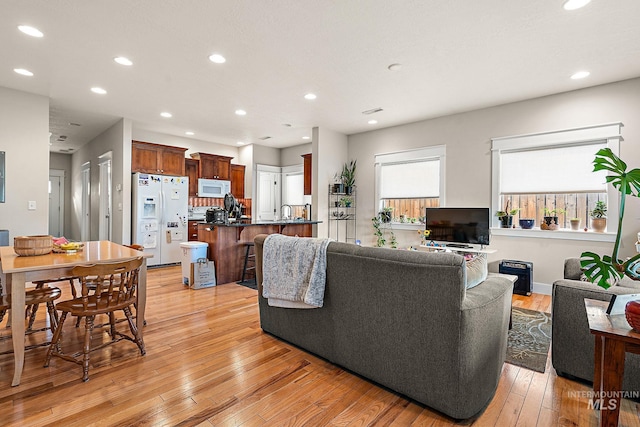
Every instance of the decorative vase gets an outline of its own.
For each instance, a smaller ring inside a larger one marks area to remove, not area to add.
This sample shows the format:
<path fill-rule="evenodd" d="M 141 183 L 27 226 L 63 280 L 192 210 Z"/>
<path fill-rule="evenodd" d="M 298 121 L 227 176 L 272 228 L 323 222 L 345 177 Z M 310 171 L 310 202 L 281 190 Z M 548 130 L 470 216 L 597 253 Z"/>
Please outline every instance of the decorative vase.
<path fill-rule="evenodd" d="M 629 324 L 636 332 L 640 332 L 640 301 L 634 300 L 635 301 L 630 301 L 626 304 L 625 309 L 625 316 Z"/>
<path fill-rule="evenodd" d="M 345 192 L 344 184 L 340 183 L 335 183 L 337 184 L 333 184 L 333 193 L 336 194 L 341 194 Z"/>
<path fill-rule="evenodd" d="M 535 219 L 519 219 L 519 224 L 522 229 L 531 229 L 534 227 L 535 223 Z"/>
<path fill-rule="evenodd" d="M 580 229 L 580 224 L 581 220 L 579 219 L 572 219 L 570 220 L 571 228 L 572 230 L 576 230 L 576 231 Z"/>
<path fill-rule="evenodd" d="M 592 228 L 595 232 L 599 232 L 601 233 L 605 231 L 606 229 L 607 218 L 592 218 L 591 220 L 591 224 Z"/>

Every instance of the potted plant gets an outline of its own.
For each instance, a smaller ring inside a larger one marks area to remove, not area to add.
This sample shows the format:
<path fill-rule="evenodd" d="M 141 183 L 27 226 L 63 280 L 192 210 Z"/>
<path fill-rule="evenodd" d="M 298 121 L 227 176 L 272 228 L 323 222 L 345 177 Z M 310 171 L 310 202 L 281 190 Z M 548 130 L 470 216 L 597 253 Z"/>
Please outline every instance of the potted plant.
<path fill-rule="evenodd" d="M 351 207 L 352 203 L 352 198 L 349 196 L 345 196 L 347 197 L 342 197 L 340 200 L 341 205 L 345 207 Z"/>
<path fill-rule="evenodd" d="M 515 208 L 509 209 L 510 202 L 511 201 L 507 200 L 504 210 L 497 211 L 495 215 L 499 218 L 501 224 L 501 228 L 511 228 L 513 225 L 513 216 L 519 212 L 520 208 Z"/>
<path fill-rule="evenodd" d="M 383 207 L 381 211 L 379 213 L 380 218 L 383 223 L 387 223 L 391 222 L 392 216 L 393 207 L 387 206 L 389 207 Z"/>
<path fill-rule="evenodd" d="M 565 210 L 561 208 L 550 209 L 545 206 L 544 211 L 543 223 L 541 225 L 541 229 L 550 230 L 556 230 L 558 227 L 558 214 L 564 214 Z"/>
<path fill-rule="evenodd" d="M 603 232 L 606 230 L 607 218 L 606 216 L 607 212 L 607 204 L 603 201 L 597 201 L 594 209 L 590 212 L 591 220 L 591 225 L 595 232 Z"/>
<path fill-rule="evenodd" d="M 640 281 L 640 253 L 623 261 L 619 256 L 626 199 L 627 194 L 636 197 L 640 197 L 640 169 L 627 170 L 627 165 L 607 147 L 598 151 L 594 163 L 594 171 L 606 170 L 610 173 L 605 180 L 610 183 L 620 192 L 620 204 L 616 237 L 611 256 L 601 256 L 589 251 L 581 253 L 581 266 L 585 274 L 590 281 L 606 289 L 616 282 L 625 275 L 634 280 Z M 605 211 L 606 215 L 606 205 L 604 205 Z"/>
<path fill-rule="evenodd" d="M 353 190 L 355 184 L 355 180 L 356 164 L 357 160 L 353 160 L 349 163 L 345 163 L 342 170 L 341 175 L 341 181 L 344 186 L 344 192 L 347 194 L 351 194 Z"/>
<path fill-rule="evenodd" d="M 580 218 L 575 217 L 570 219 L 570 225 L 572 230 L 579 230 L 580 226 L 581 220 Z"/>
<path fill-rule="evenodd" d="M 332 193 L 335 194 L 344 194 L 345 190 L 344 185 L 342 180 L 342 176 L 341 172 L 336 172 L 334 175 L 334 182 L 332 188 Z"/>
<path fill-rule="evenodd" d="M 376 247 L 382 247 L 385 245 L 386 241 L 384 237 L 383 231 L 381 228 L 381 222 L 379 217 L 373 217 L 372 220 L 372 224 L 374 228 L 374 235 L 376 238 Z"/>

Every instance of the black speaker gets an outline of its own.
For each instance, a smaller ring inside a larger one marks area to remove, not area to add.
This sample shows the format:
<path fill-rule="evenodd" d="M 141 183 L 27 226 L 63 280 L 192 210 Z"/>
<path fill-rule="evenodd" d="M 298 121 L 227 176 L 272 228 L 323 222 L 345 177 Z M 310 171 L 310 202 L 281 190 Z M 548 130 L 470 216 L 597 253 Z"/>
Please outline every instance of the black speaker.
<path fill-rule="evenodd" d="M 530 262 L 511 260 L 502 260 L 499 265 L 499 273 L 504 274 L 514 275 L 518 277 L 514 285 L 514 293 L 527 296 L 531 295 L 531 292 L 533 280 L 533 264 Z"/>

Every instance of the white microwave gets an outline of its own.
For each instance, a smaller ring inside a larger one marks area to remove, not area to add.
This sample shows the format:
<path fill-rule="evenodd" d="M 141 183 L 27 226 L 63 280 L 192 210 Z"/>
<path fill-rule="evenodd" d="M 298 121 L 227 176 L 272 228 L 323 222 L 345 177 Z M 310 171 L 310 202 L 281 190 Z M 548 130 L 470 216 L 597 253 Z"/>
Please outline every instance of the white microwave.
<path fill-rule="evenodd" d="M 231 183 L 227 180 L 205 179 L 200 178 L 198 181 L 198 197 L 206 197 L 221 198 L 231 191 L 230 187 Z"/>

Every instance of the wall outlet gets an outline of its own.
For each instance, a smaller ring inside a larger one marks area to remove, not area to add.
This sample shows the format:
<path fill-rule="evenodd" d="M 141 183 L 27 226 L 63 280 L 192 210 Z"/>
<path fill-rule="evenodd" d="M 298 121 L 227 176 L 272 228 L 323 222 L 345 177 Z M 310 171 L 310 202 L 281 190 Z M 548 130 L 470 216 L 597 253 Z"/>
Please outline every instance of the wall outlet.
<path fill-rule="evenodd" d="M 36 201 L 28 201 L 28 210 L 36 210 Z"/>

